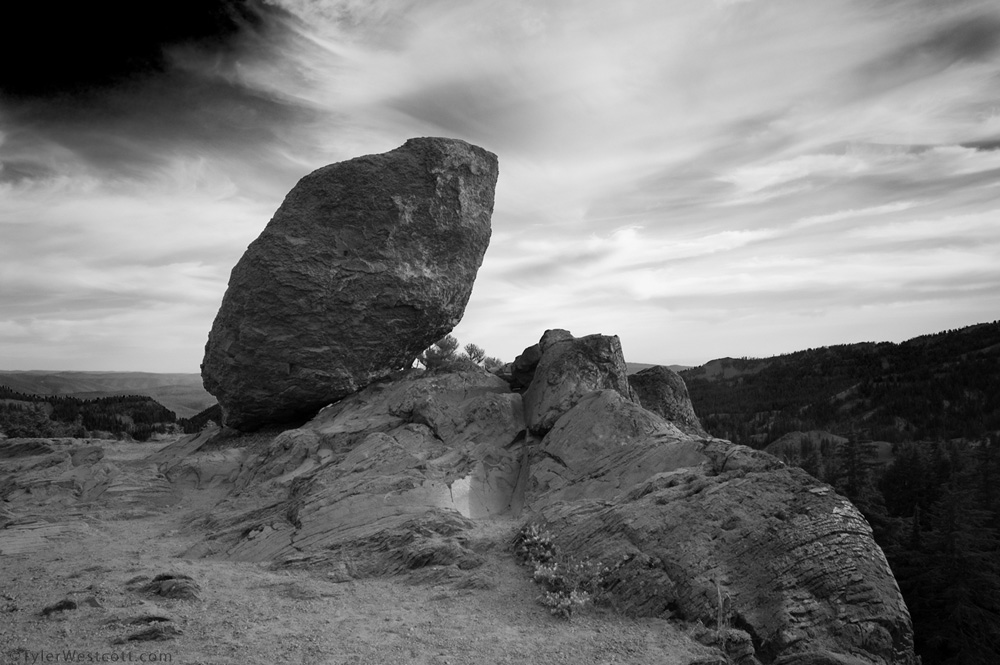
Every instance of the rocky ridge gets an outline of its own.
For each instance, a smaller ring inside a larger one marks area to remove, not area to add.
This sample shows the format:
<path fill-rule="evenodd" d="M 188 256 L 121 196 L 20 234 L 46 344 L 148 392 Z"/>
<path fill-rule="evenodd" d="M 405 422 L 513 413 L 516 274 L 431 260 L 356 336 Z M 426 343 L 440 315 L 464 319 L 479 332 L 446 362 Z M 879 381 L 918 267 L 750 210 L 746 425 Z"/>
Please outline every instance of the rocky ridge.
<path fill-rule="evenodd" d="M 186 520 L 187 547 L 181 560 L 259 562 L 277 571 L 305 571 L 337 583 L 402 576 L 410 582 L 456 589 L 488 588 L 495 573 L 484 576 L 485 565 L 506 545 L 482 534 L 489 524 L 534 524 L 549 534 L 559 551 L 606 566 L 603 600 L 620 615 L 732 627 L 729 632 L 746 637 L 729 659 L 740 663 L 913 665 L 910 620 L 886 561 L 857 510 L 828 486 L 764 453 L 718 439 L 688 435 L 668 417 L 649 411 L 618 390 L 603 387 L 581 394 L 544 435 L 528 431 L 522 395 L 490 372 L 469 368 L 455 372 L 413 372 L 377 383 L 326 408 L 301 427 L 236 436 L 212 429 L 179 440 L 128 467 L 101 454 L 101 447 L 60 440 L 9 441 L 0 447 L 0 488 L 14 513 L 0 513 L 0 536 L 0 549 L 17 557 L 49 538 L 64 538 L 76 532 L 71 524 L 26 523 L 16 508 L 26 501 L 61 507 L 69 515 L 87 506 L 120 506 L 112 514 L 137 515 L 203 493 L 225 498 L 213 508 Z M 569 363 L 560 370 L 572 385 L 581 385 L 599 362 L 621 363 L 603 352 L 615 346 L 612 339 L 575 338 L 560 333 L 560 356 L 576 355 L 578 374 Z M 531 380 L 549 383 L 542 372 Z"/>
<path fill-rule="evenodd" d="M 404 573 L 473 584 L 481 558 L 472 532 L 477 523 L 515 515 L 548 531 L 559 549 L 607 566 L 606 601 L 625 614 L 717 623 L 724 607 L 724 621 L 751 636 L 745 646 L 760 663 L 913 664 L 912 635 L 908 613 L 883 555 L 859 511 L 829 487 L 767 454 L 718 439 L 687 434 L 670 419 L 638 405 L 627 383 L 617 383 L 625 368 L 617 338 L 596 335 L 575 338 L 566 331 L 548 331 L 539 346 L 540 357 L 524 397 L 494 375 L 472 369 L 454 373 L 411 373 L 397 380 L 375 384 L 321 411 L 313 420 L 249 452 L 236 473 L 234 497 L 254 489 L 270 491 L 275 503 L 211 522 L 214 534 L 190 549 L 187 556 L 274 562 L 275 566 L 327 570 L 333 577 L 351 579 Z M 539 422 L 552 423 L 542 434 Z"/>

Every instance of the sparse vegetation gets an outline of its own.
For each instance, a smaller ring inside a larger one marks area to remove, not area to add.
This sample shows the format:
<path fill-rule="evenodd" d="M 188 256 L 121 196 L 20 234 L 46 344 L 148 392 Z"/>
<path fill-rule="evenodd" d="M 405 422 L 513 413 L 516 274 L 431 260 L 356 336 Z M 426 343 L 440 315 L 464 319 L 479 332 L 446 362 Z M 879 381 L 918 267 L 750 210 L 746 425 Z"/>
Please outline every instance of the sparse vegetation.
<path fill-rule="evenodd" d="M 492 372 L 503 366 L 503 361 L 494 357 L 487 357 L 485 349 L 473 343 L 465 344 L 462 354 L 458 351 L 460 344 L 456 338 L 449 334 L 435 343 L 418 356 L 417 360 L 427 369 L 431 371 L 455 371 L 471 365 L 482 367 Z"/>
<path fill-rule="evenodd" d="M 514 555 L 521 564 L 533 569 L 533 580 L 543 588 L 544 592 L 538 599 L 539 603 L 547 607 L 554 616 L 570 619 L 574 611 L 591 603 L 602 593 L 611 569 L 597 562 L 576 559 L 567 555 L 558 553 L 550 534 L 531 523 L 520 530 L 514 540 Z"/>

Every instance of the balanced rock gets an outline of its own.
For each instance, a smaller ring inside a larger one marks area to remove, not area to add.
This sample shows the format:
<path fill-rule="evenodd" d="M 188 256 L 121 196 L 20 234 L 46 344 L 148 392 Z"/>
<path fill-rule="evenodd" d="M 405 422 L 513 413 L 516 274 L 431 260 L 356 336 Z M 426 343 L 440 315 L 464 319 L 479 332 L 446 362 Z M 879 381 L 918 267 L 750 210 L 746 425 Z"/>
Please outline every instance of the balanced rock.
<path fill-rule="evenodd" d="M 523 396 L 526 426 L 533 432 L 543 434 L 552 428 L 561 416 L 575 406 L 583 396 L 594 391 L 608 389 L 616 390 L 629 400 L 633 397 L 628 381 L 626 366 L 618 337 L 595 334 L 575 339 L 567 330 L 546 330 L 538 345 L 540 356 L 533 373 L 530 385 Z M 522 356 L 529 356 L 530 348 Z"/>
<path fill-rule="evenodd" d="M 254 241 L 232 271 L 229 286 L 210 334 L 202 367 L 205 388 L 220 400 L 225 425 L 244 430 L 310 416 L 320 408 L 410 364 L 417 354 L 451 331 L 461 318 L 491 236 L 490 223 L 498 172 L 496 155 L 458 140 L 421 137 L 387 153 L 361 157 L 324 167 L 304 177 L 290 192 L 258 239 Z"/>
<path fill-rule="evenodd" d="M 685 382 L 680 375 L 667 367 L 653 366 L 629 376 L 628 380 L 638 399 L 644 408 L 657 414 L 674 424 L 683 431 L 693 436 L 707 436 L 694 410 Z"/>

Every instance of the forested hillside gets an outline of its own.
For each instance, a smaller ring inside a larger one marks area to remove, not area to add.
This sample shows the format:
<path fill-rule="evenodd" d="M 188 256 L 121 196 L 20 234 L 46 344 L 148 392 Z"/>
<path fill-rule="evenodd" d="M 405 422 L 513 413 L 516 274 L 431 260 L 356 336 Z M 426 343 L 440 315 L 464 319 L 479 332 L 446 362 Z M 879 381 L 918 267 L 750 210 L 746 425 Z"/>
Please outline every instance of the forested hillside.
<path fill-rule="evenodd" d="M 91 399 L 21 393 L 0 384 L 0 432 L 9 437 L 48 437 L 59 436 L 80 437 L 97 436 L 108 433 L 118 436 L 127 435 L 139 441 L 148 440 L 154 432 L 165 433 L 177 421 L 176 414 L 149 397 L 141 395 L 114 396 Z"/>
<path fill-rule="evenodd" d="M 914 338 L 902 343 L 864 343 L 812 349 L 766 359 L 722 359 L 682 372 L 696 411 L 705 429 L 714 435 L 759 449 L 792 431 L 823 430 L 845 437 L 893 442 L 962 439 L 977 441 L 1000 429 L 1000 321 Z"/>
<path fill-rule="evenodd" d="M 701 422 L 711 434 L 767 450 L 835 487 L 864 513 L 891 565 L 912 616 L 917 650 L 926 665 L 949 663 L 1000 663 L 1000 328 L 1000 321 L 917 338 L 901 343 L 865 343 L 813 349 L 767 359 L 722 359 L 682 372 Z"/>
<path fill-rule="evenodd" d="M 200 373 L 171 373 L 75 371 L 7 371 L 0 371 L 0 384 L 25 394 L 66 396 L 87 399 L 116 396 L 141 395 L 151 397 L 181 417 L 190 417 L 215 403 L 215 398 L 204 389 Z"/>

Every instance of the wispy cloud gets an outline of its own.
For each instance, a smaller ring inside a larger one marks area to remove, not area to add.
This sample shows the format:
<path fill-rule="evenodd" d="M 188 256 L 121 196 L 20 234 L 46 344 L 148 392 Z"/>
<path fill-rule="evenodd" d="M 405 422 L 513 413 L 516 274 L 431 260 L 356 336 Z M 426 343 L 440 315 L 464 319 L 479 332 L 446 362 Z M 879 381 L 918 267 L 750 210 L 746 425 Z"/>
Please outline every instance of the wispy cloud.
<path fill-rule="evenodd" d="M 652 362 L 701 362 L 720 355 L 757 355 L 844 341 L 905 337 L 994 318 L 1000 304 L 997 211 L 1000 146 L 1000 10 L 992 0 L 935 1 L 641 0 L 473 1 L 207 0 L 214 17 L 182 16 L 86 54 L 73 66 L 30 81 L 5 70 L 0 88 L 0 366 L 195 370 L 231 267 L 299 177 L 325 163 L 394 148 L 413 135 L 449 135 L 483 145 L 501 157 L 493 238 L 458 336 L 509 359 L 550 327 L 621 334 L 629 358 Z M 77 49 L 77 33 L 54 35 Z"/>

